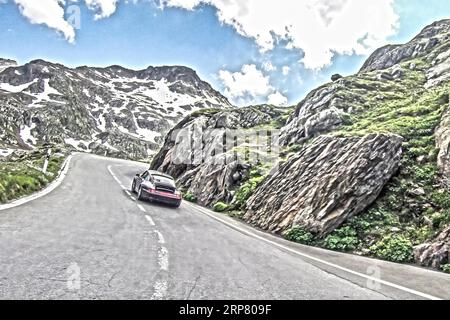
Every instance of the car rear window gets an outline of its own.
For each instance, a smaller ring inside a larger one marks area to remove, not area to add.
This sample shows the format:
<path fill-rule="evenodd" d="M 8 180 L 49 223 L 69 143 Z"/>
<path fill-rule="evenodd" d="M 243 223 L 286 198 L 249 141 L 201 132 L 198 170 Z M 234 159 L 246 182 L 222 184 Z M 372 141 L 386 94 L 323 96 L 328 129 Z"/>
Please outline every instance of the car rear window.
<path fill-rule="evenodd" d="M 175 181 L 172 179 L 165 177 L 157 175 L 154 175 L 155 182 L 160 183 L 162 183 L 170 185 L 174 187 L 175 187 Z"/>

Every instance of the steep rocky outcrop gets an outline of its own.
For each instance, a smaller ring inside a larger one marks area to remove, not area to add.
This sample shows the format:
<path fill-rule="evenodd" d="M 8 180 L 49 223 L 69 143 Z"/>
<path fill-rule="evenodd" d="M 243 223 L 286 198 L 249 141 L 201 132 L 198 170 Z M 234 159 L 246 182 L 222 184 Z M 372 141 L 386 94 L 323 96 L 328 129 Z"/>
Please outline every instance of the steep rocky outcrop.
<path fill-rule="evenodd" d="M 189 113 L 208 108 L 226 109 L 232 107 L 226 98 L 216 91 L 207 83 L 201 80 L 194 70 L 182 66 L 162 67 L 152 67 L 142 70 L 131 70 L 118 66 L 103 68 L 80 67 L 74 69 L 41 60 L 36 60 L 19 67 L 13 63 L 0 61 L 0 65 L 9 65 L 0 72 L 0 135 L 2 139 L 0 147 L 32 149 L 46 142 L 62 143 L 76 150 L 127 158 L 143 159 L 155 153 L 162 143 L 166 133 Z"/>
<path fill-rule="evenodd" d="M 271 161 L 271 155 L 264 152 L 267 147 L 266 131 L 277 130 L 270 125 L 275 120 L 283 115 L 287 110 L 264 105 L 224 111 L 215 111 L 199 112 L 188 117 L 178 124 L 168 135 L 165 143 L 160 151 L 154 158 L 151 168 L 165 172 L 177 178 L 180 185 L 188 193 L 195 195 L 199 203 L 205 205 L 210 205 L 218 201 L 232 201 L 234 190 L 245 177 L 252 161 Z M 251 154 L 246 158 L 244 151 L 238 149 L 250 146 L 249 150 Z M 259 131 L 260 134 L 260 147 L 256 139 Z M 277 157 L 278 153 L 272 156 Z M 267 129 L 263 125 L 268 125 Z"/>
<path fill-rule="evenodd" d="M 450 263 L 450 227 L 442 232 L 437 238 L 431 241 L 418 246 L 414 249 L 415 260 L 422 265 L 428 267 L 438 268 L 443 265 Z"/>
<path fill-rule="evenodd" d="M 358 214 L 376 200 L 382 189 L 398 168 L 402 153 L 401 148 L 402 138 L 395 135 L 374 134 L 360 138 L 335 138 L 328 136 L 319 137 L 297 154 L 289 159 L 271 176 L 267 178 L 248 201 L 245 220 L 261 228 L 274 232 L 280 233 L 294 226 L 299 226 L 320 237 L 327 235 L 339 226 L 349 218 Z"/>
<path fill-rule="evenodd" d="M 432 49 L 449 40 L 450 34 L 450 20 L 442 20 L 432 24 L 423 29 L 421 33 L 408 43 L 403 45 L 389 45 L 377 50 L 367 59 L 360 72 L 365 72 L 370 71 L 387 69 L 403 61 L 418 57 L 422 55 L 430 53 Z"/>
<path fill-rule="evenodd" d="M 391 97 L 382 93 L 389 90 L 393 93 L 400 91 L 408 91 L 403 85 L 401 81 L 417 81 L 415 91 L 422 89 L 429 89 L 435 87 L 449 79 L 450 59 L 450 20 L 442 20 L 427 27 L 416 37 L 405 45 L 389 45 L 377 50 L 373 55 L 369 57 L 358 75 L 342 78 L 334 78 L 332 82 L 312 91 L 304 100 L 300 102 L 282 130 L 280 141 L 282 145 L 299 144 L 309 139 L 335 130 L 348 123 L 348 119 L 362 110 L 368 109 L 370 105 L 379 104 Z M 412 70 L 424 75 L 426 80 L 422 83 L 420 79 L 404 79 L 407 72 Z M 427 61 L 419 66 L 414 59 L 420 57 Z M 408 93 L 411 94 L 411 87 Z"/>
<path fill-rule="evenodd" d="M 8 59 L 4 59 L 0 58 L 0 72 L 1 72 L 6 69 L 10 67 L 12 67 L 17 66 L 17 62 L 13 60 Z"/>
<path fill-rule="evenodd" d="M 439 179 L 450 190 L 450 115 L 448 106 L 450 89 L 450 20 L 442 20 L 427 27 L 416 37 L 405 45 L 388 45 L 376 51 L 366 62 L 358 74 L 345 77 L 333 76 L 332 81 L 312 91 L 290 113 L 284 114 L 278 141 L 281 152 L 277 166 L 268 169 L 264 162 L 275 164 L 275 159 L 262 159 L 261 163 L 248 163 L 245 155 L 258 153 L 262 146 L 247 141 L 236 145 L 231 152 L 223 151 L 223 137 L 230 128 L 248 129 L 268 124 L 281 115 L 263 111 L 268 117 L 248 117 L 254 113 L 235 114 L 230 111 L 198 114 L 183 120 L 167 140 L 151 167 L 174 175 L 185 190 L 197 198 L 201 204 L 231 211 L 233 216 L 244 216 L 245 220 L 259 228 L 283 235 L 296 241 L 335 250 L 345 250 L 389 260 L 410 262 L 413 245 L 424 243 L 424 239 L 442 231 L 440 236 L 416 247 L 415 258 L 417 263 L 437 268 L 448 261 L 448 232 L 450 205 L 450 194 L 440 188 Z M 215 134 L 209 134 L 212 128 L 219 129 Z"/>
<path fill-rule="evenodd" d="M 435 138 L 436 136 L 436 145 L 439 150 L 437 161 L 438 167 L 440 171 L 441 177 L 441 181 L 450 191 L 450 106 L 444 113 L 441 120 L 440 124 L 436 131 Z"/>
<path fill-rule="evenodd" d="M 283 127 L 280 141 L 282 145 L 288 145 L 292 143 L 300 143 L 322 133 L 327 132 L 342 125 L 351 107 L 343 98 L 339 93 L 345 88 L 345 80 L 341 79 L 331 85 L 327 85 L 311 92 L 298 106 L 295 111 L 290 117 L 285 127 Z"/>

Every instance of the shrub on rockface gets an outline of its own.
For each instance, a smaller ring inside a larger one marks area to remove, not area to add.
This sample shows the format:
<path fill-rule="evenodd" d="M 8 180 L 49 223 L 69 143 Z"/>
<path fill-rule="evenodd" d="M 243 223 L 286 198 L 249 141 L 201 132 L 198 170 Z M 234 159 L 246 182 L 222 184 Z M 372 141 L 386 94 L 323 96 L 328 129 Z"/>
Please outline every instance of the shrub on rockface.
<path fill-rule="evenodd" d="M 184 200 L 188 201 L 189 202 L 196 203 L 198 200 L 196 196 L 190 193 L 188 193 L 183 196 Z"/>
<path fill-rule="evenodd" d="M 394 262 L 400 262 L 398 263 L 406 262 L 410 262 L 413 257 L 413 245 L 411 241 L 403 236 L 399 235 L 387 235 L 380 241 L 370 248 L 371 252 L 378 258 Z"/>
<path fill-rule="evenodd" d="M 356 249 L 359 244 L 358 235 L 356 231 L 352 228 L 348 226 L 335 230 L 334 232 L 325 238 L 324 243 L 324 247 L 331 250 L 344 251 L 352 251 Z"/>
<path fill-rule="evenodd" d="M 446 273 L 449 273 L 450 275 L 450 264 L 446 264 L 446 265 L 441 266 L 442 271 Z"/>
<path fill-rule="evenodd" d="M 224 212 L 230 209 L 230 206 L 229 205 L 222 202 L 219 202 L 214 205 L 213 210 L 216 212 Z"/>
<path fill-rule="evenodd" d="M 263 181 L 264 177 L 256 177 L 252 178 L 241 186 L 237 191 L 235 197 L 235 201 L 238 206 L 242 206 L 250 197 L 261 182 Z"/>
<path fill-rule="evenodd" d="M 284 234 L 284 238 L 290 241 L 296 242 L 302 244 L 308 245 L 312 243 L 314 237 L 313 236 L 310 232 L 306 231 L 302 228 L 298 227 L 294 227 L 290 229 Z"/>

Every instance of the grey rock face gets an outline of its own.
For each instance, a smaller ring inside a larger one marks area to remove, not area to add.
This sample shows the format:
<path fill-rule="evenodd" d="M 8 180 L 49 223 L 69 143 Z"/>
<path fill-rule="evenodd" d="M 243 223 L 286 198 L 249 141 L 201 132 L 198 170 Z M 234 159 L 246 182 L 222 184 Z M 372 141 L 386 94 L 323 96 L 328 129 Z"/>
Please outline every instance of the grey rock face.
<path fill-rule="evenodd" d="M 449 39 L 450 25 L 450 20 L 443 20 L 434 23 L 431 25 L 426 27 L 421 33 L 408 43 L 404 45 L 389 45 L 379 49 L 373 53 L 365 63 L 359 72 L 364 72 L 378 70 L 382 70 L 391 67 L 400 62 L 421 56 Z"/>
<path fill-rule="evenodd" d="M 436 145 L 439 151 L 437 162 L 440 172 L 441 176 L 441 180 L 444 186 L 446 186 L 450 191 L 450 107 L 444 113 L 441 120 L 440 124 L 436 131 L 435 135 L 436 139 Z"/>
<path fill-rule="evenodd" d="M 330 131 L 338 127 L 344 123 L 346 118 L 351 110 L 351 105 L 340 95 L 340 91 L 345 89 L 346 83 L 345 79 L 341 79 L 336 82 L 319 88 L 313 91 L 297 106 L 296 110 L 289 118 L 286 125 L 282 129 L 280 140 L 282 145 L 288 145 L 292 143 L 300 143 L 311 138 Z"/>
<path fill-rule="evenodd" d="M 443 49 L 433 60 L 432 63 L 432 67 L 428 70 L 426 74 L 427 78 L 427 83 L 425 84 L 425 88 L 429 89 L 447 81 L 450 79 L 450 46 L 446 46 L 448 47 Z"/>
<path fill-rule="evenodd" d="M 264 180 L 247 203 L 246 221 L 262 229 L 277 233 L 281 233 L 294 226 L 299 226 L 313 233 L 319 237 L 323 237 L 337 228 L 348 219 L 360 213 L 376 200 L 385 184 L 390 180 L 398 168 L 402 153 L 401 147 L 402 138 L 395 135 L 374 134 L 359 138 L 335 138 L 328 136 L 322 136 L 314 140 L 313 143 L 283 163 L 275 173 Z"/>
<path fill-rule="evenodd" d="M 334 82 L 342 78 L 343 78 L 343 76 L 339 74 L 334 74 L 333 76 L 332 74 L 331 80 Z"/>
<path fill-rule="evenodd" d="M 8 59 L 4 59 L 0 58 L 0 72 L 1 72 L 10 67 L 12 67 L 17 66 L 17 62 L 13 60 Z"/>
<path fill-rule="evenodd" d="M 428 267 L 438 268 L 443 265 L 450 263 L 450 227 L 442 232 L 437 238 L 432 241 L 426 243 L 416 247 L 414 251 L 415 260 L 422 265 Z"/>
<path fill-rule="evenodd" d="M 207 83 L 201 80 L 193 70 L 181 66 L 149 68 L 136 71 L 117 66 L 102 68 L 81 67 L 74 69 L 41 60 L 35 60 L 23 66 L 10 67 L 0 72 L 0 133 L 6 147 L 33 148 L 47 141 L 55 143 L 64 143 L 70 147 L 77 150 L 128 158 L 143 159 L 153 154 L 162 143 L 164 135 L 179 121 L 189 113 L 207 108 L 225 109 L 232 107 L 226 98 L 216 91 Z"/>
<path fill-rule="evenodd" d="M 154 158 L 151 168 L 167 173 L 177 178 L 179 184 L 186 192 L 194 195 L 198 198 L 198 202 L 203 205 L 210 205 L 218 201 L 231 201 L 235 187 L 239 184 L 242 177 L 246 175 L 249 168 L 243 152 L 236 151 L 236 149 L 252 143 L 252 153 L 259 149 L 255 140 L 250 142 L 246 139 L 250 129 L 269 123 L 274 119 L 284 114 L 285 110 L 267 106 L 257 106 L 212 113 L 206 113 L 189 116 L 181 122 L 169 133 L 165 143 L 160 151 Z M 262 141 L 261 152 L 266 147 Z"/>

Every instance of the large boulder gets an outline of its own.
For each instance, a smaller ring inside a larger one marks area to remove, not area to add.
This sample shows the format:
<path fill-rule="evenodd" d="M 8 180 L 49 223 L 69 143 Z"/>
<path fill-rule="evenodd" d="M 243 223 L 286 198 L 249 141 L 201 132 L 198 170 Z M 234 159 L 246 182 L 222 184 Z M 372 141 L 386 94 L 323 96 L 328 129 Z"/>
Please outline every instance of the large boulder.
<path fill-rule="evenodd" d="M 435 239 L 431 241 L 418 246 L 414 249 L 414 254 L 416 262 L 424 266 L 429 267 L 438 268 L 443 265 L 450 263 L 450 227 L 448 227 Z"/>
<path fill-rule="evenodd" d="M 403 140 L 399 135 L 373 134 L 360 138 L 339 138 L 328 136 L 322 136 L 316 139 L 312 143 L 279 167 L 274 173 L 266 178 L 247 203 L 245 220 L 258 227 L 276 233 L 281 233 L 294 226 L 299 226 L 319 237 L 323 237 L 337 228 L 348 219 L 360 213 L 375 201 L 385 185 L 397 171 L 402 153 L 401 145 Z"/>

